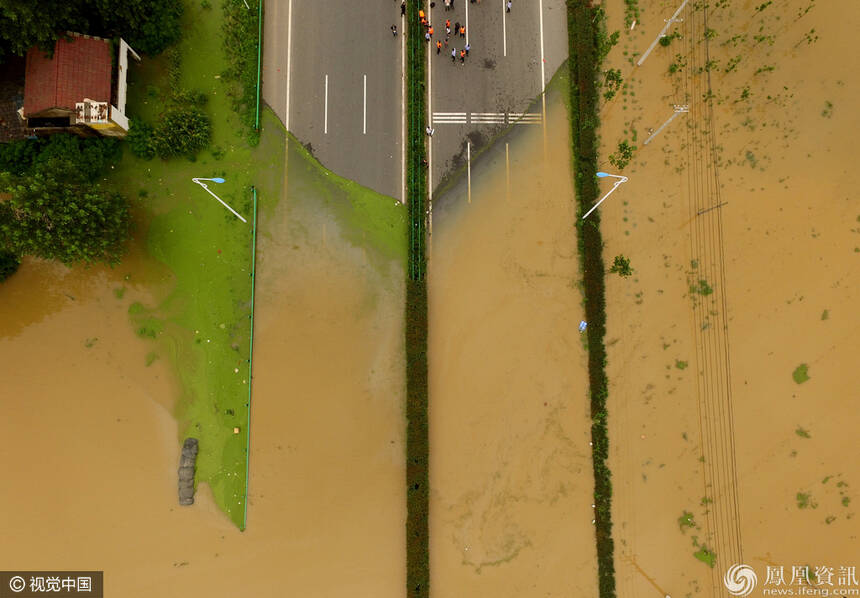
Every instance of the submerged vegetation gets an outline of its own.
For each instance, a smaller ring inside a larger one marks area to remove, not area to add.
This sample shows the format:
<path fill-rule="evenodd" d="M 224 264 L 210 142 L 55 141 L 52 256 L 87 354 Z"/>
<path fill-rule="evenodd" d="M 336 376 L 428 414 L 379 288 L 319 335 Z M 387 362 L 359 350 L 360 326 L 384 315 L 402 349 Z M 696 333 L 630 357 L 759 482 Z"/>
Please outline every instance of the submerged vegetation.
<path fill-rule="evenodd" d="M 411 598 L 427 598 L 429 594 L 429 477 L 428 414 L 428 318 L 425 245 L 426 237 L 427 162 L 425 156 L 425 126 L 426 86 L 424 33 L 417 12 L 426 9 L 426 1 L 408 2 L 406 18 L 407 67 L 406 98 L 407 120 L 406 161 L 406 186 L 409 220 L 405 318 L 407 443 L 406 450 L 407 515 L 406 528 L 407 574 L 407 595 Z"/>
<path fill-rule="evenodd" d="M 607 423 L 608 419 L 607 406 L 608 388 L 604 339 L 606 331 L 605 292 L 605 268 L 602 256 L 602 241 L 599 212 L 594 212 L 586 222 L 577 217 L 578 246 L 582 272 L 587 329 L 588 362 L 593 470 L 594 475 L 595 533 L 598 564 L 599 598 L 615 598 L 616 590 L 611 514 L 612 487 L 610 471 L 607 464 L 609 453 Z M 599 141 L 597 136 L 599 96 L 598 79 L 601 60 L 606 55 L 599 50 L 612 45 L 606 33 L 604 11 L 587 0 L 567 0 L 569 48 L 570 96 L 574 185 L 577 199 L 577 216 L 585 213 L 598 198 L 597 166 Z M 637 2 L 628 2 L 628 17 L 631 21 L 638 16 Z"/>
<path fill-rule="evenodd" d="M 804 363 L 796 367 L 792 374 L 793 379 L 797 384 L 801 384 L 809 380 L 811 378 L 808 374 L 808 365 Z"/>

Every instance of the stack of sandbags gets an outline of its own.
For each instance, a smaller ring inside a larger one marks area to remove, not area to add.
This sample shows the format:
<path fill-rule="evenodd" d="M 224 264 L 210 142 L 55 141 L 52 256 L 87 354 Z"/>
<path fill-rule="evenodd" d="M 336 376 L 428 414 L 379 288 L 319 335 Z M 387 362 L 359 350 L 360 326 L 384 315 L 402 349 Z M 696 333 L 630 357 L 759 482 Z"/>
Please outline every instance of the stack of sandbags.
<path fill-rule="evenodd" d="M 196 459 L 198 451 L 198 440 L 195 438 L 187 438 L 184 442 L 181 454 L 180 465 L 178 471 L 178 485 L 179 501 L 180 505 L 192 505 L 194 502 L 194 480 Z"/>

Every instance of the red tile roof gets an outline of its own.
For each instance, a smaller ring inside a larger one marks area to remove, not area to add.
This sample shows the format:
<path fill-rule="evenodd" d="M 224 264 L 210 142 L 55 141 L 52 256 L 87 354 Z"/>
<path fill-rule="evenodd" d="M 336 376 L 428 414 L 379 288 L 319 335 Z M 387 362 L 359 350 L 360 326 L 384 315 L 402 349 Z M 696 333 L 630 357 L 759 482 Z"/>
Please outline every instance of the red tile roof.
<path fill-rule="evenodd" d="M 56 42 L 53 58 L 47 58 L 42 51 L 35 47 L 29 50 L 26 57 L 24 104 L 24 115 L 28 116 L 50 108 L 60 107 L 74 111 L 76 103 L 88 98 L 95 101 L 104 102 L 110 101 L 111 81 L 111 60 L 110 45 L 108 41 L 100 38 L 88 38 L 76 35 L 67 40 L 62 38 Z"/>

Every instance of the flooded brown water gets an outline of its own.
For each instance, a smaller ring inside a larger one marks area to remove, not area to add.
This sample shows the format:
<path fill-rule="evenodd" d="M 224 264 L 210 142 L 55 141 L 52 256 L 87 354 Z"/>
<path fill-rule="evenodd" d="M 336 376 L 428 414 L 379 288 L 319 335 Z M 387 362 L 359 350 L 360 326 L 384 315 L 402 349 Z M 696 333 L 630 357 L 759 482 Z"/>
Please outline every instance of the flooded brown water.
<path fill-rule="evenodd" d="M 858 374 L 851 365 L 859 352 L 857 303 L 860 204 L 850 178 L 858 119 L 860 84 L 843 69 L 860 10 L 855 3 L 840 0 L 804 11 L 810 2 L 773 3 L 731 2 L 727 9 L 710 11 L 708 27 L 713 29 L 711 83 L 715 97 L 712 133 L 703 134 L 708 116 L 702 109 L 703 75 L 665 73 L 680 52 L 692 70 L 704 64 L 698 42 L 704 35 L 701 13 L 687 13 L 671 48 L 657 50 L 636 70 L 621 53 L 643 52 L 677 6 L 673 2 L 641 1 L 643 19 L 610 56 L 610 66 L 620 68 L 632 91 L 603 109 L 604 160 L 616 143 L 638 129 L 637 156 L 624 172 L 631 180 L 601 207 L 607 260 L 623 252 L 637 272 L 631 279 L 608 278 L 608 358 L 611 459 L 615 492 L 614 517 L 619 595 L 726 596 L 721 576 L 735 560 L 754 567 L 760 584 L 750 596 L 761 596 L 767 566 L 783 566 L 789 582 L 792 566 L 852 566 L 856 560 L 860 523 L 856 517 L 858 460 L 856 447 Z M 641 142 L 671 115 L 672 104 L 689 103 L 692 111 L 676 120 L 644 149 Z M 717 551 L 714 570 L 694 558 L 697 541 Z M 623 1 L 609 2 L 610 30 L 623 29 Z M 690 282 L 705 278 L 715 291 L 707 297 L 690 294 Z M 791 374 L 800 363 L 808 363 L 810 380 L 797 385 Z M 682 532 L 678 519 L 686 511 L 694 515 L 695 527 Z M 733 413 L 721 410 L 719 397 L 730 397 Z M 720 214 L 696 212 L 721 202 Z M 714 184 L 714 155 L 718 164 L 719 188 Z M 738 67 L 727 73 L 728 64 L 740 54 Z M 732 508 L 732 485 L 737 496 L 737 509 Z"/>
<path fill-rule="evenodd" d="M 0 527 L 4 535 L 0 556 L 5 568 L 104 569 L 107 595 L 128 598 L 159 596 L 340 597 L 346 595 L 400 597 L 405 586 L 404 392 L 402 268 L 373 258 L 373 251 L 347 242 L 337 219 L 316 202 L 320 181 L 307 179 L 309 170 L 297 168 L 288 179 L 290 193 L 261 216 L 259 248 L 250 496 L 247 532 L 240 533 L 216 507 L 206 484 L 200 485 L 194 507 L 178 507 L 176 485 L 179 447 L 172 407 L 179 391 L 164 359 L 146 366 L 149 345 L 136 337 L 126 312 L 133 301 L 153 304 L 168 290 L 170 276 L 136 253 L 118 269 L 69 270 L 52 264 L 27 262 L 0 290 L 0 359 L 4 364 L 3 417 L 0 421 L 0 458 L 7 483 L 0 485 Z M 113 290 L 124 285 L 128 289 L 119 300 Z"/>
<path fill-rule="evenodd" d="M 516 131 L 474 162 L 471 204 L 462 185 L 437 200 L 449 207 L 435 211 L 429 279 L 430 323 L 429 368 L 431 472 L 431 585 L 434 595 L 511 597 L 550 596 L 596 596 L 596 567 L 591 502 L 593 490 L 585 356 L 578 328 L 582 313 L 581 296 L 574 283 L 578 278 L 567 115 L 558 95 L 551 96 L 546 158 L 541 128 Z M 510 188 L 507 184 L 505 141 L 510 155 Z"/>

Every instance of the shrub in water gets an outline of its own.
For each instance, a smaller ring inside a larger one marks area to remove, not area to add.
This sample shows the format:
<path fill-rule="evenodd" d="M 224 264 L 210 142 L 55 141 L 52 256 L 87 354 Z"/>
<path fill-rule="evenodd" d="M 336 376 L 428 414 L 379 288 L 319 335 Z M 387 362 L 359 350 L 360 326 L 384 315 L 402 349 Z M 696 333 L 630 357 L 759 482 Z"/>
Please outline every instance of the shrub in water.
<path fill-rule="evenodd" d="M 165 114 L 154 134 L 154 144 L 155 150 L 159 157 L 164 158 L 180 155 L 194 155 L 209 144 L 211 136 L 211 125 L 208 117 L 201 111 L 195 108 L 175 108 Z"/>

